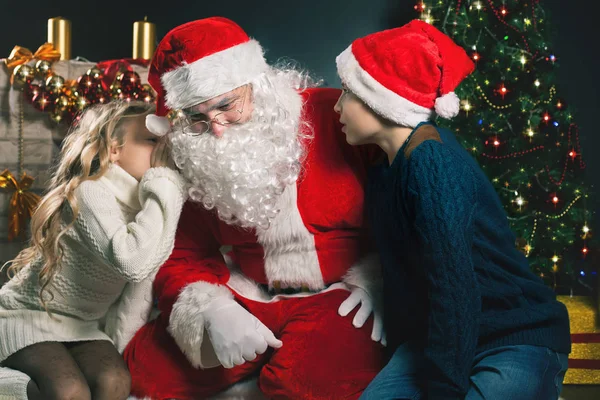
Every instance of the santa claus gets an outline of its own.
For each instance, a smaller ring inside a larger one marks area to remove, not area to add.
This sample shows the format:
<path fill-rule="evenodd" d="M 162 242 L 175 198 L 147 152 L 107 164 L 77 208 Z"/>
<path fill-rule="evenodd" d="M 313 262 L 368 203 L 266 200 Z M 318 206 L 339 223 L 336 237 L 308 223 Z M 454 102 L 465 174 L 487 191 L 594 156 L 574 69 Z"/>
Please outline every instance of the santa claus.
<path fill-rule="evenodd" d="M 131 371 L 134 396 L 156 399 L 198 399 L 212 396 L 253 375 L 262 393 L 270 399 L 356 399 L 382 366 L 381 346 L 384 341 L 379 302 L 380 284 L 378 259 L 372 255 L 363 213 L 363 189 L 367 168 L 377 153 L 371 148 L 354 148 L 348 145 L 333 107 L 341 91 L 335 89 L 311 88 L 306 75 L 292 68 L 273 67 L 266 64 L 261 46 L 230 19 L 209 18 L 184 24 L 170 31 L 158 45 L 149 73 L 149 81 L 158 93 L 156 115 L 148 116 L 147 127 L 157 135 L 170 134 L 174 161 L 188 181 L 190 199 L 182 212 L 173 253 L 158 273 L 153 287 L 161 314 L 138 331 L 123 353 Z"/>

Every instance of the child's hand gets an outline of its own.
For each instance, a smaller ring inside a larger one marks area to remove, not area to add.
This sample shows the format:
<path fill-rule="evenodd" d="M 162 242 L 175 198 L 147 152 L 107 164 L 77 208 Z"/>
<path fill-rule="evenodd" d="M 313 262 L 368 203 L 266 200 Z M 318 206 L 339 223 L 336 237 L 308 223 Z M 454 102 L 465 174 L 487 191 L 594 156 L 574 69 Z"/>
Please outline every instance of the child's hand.
<path fill-rule="evenodd" d="M 159 138 L 157 143 L 152 153 L 151 158 L 151 167 L 167 167 L 172 169 L 176 168 L 173 160 L 171 156 L 171 148 L 170 143 L 167 137 L 163 136 L 164 137 Z"/>

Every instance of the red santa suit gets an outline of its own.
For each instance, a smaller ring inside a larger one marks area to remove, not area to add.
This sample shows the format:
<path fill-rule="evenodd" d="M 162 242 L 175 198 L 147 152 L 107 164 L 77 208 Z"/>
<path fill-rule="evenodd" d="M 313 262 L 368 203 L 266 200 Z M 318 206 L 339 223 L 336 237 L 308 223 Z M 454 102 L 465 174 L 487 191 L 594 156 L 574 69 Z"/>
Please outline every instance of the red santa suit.
<path fill-rule="evenodd" d="M 312 129 L 313 136 L 307 143 L 307 153 L 299 180 L 285 189 L 278 202 L 280 211 L 267 229 L 248 230 L 221 221 L 214 210 L 206 210 L 201 204 L 189 201 L 184 207 L 180 220 L 173 253 L 157 274 L 153 288 L 161 314 L 137 333 L 124 352 L 132 377 L 132 395 L 155 399 L 199 399 L 208 397 L 251 375 L 257 376 L 259 387 L 268 399 L 356 399 L 383 365 L 381 345 L 371 339 L 372 318 L 359 330 L 352 325 L 353 314 L 342 318 L 338 313 L 339 305 L 350 296 L 349 287 L 359 287 L 376 296 L 379 263 L 371 253 L 364 216 L 363 202 L 366 171 L 374 155 L 373 148 L 348 146 L 333 107 L 340 94 L 338 89 L 309 89 L 302 92 L 303 104 L 302 118 Z M 229 369 L 212 366 L 210 342 L 205 333 L 203 312 L 211 301 L 222 296 L 232 297 L 271 330 L 284 343 L 281 348 L 268 350 L 253 360 Z M 229 257 L 222 256 L 223 246 L 230 246 Z"/>

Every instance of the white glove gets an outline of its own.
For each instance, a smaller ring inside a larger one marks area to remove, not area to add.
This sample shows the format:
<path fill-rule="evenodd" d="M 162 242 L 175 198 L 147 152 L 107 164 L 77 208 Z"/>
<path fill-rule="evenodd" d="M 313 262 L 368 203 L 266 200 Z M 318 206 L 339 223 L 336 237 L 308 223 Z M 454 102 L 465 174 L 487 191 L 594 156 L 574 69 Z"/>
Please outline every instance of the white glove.
<path fill-rule="evenodd" d="M 216 355 L 224 368 L 230 368 L 255 359 L 257 355 L 265 352 L 269 346 L 279 348 L 283 345 L 266 326 L 234 300 L 228 297 L 217 297 L 209 303 L 207 309 L 203 311 L 205 322 L 205 327 L 214 349 Z"/>
<path fill-rule="evenodd" d="M 371 339 L 376 342 L 381 342 L 382 345 L 386 346 L 386 339 L 383 327 L 383 322 L 381 310 L 374 308 L 374 301 L 364 289 L 353 286 L 350 295 L 346 300 L 342 302 L 338 310 L 339 315 L 345 317 L 360 304 L 362 305 L 354 317 L 353 324 L 356 328 L 361 328 L 373 312 L 374 318 L 373 327 L 371 335 Z"/>

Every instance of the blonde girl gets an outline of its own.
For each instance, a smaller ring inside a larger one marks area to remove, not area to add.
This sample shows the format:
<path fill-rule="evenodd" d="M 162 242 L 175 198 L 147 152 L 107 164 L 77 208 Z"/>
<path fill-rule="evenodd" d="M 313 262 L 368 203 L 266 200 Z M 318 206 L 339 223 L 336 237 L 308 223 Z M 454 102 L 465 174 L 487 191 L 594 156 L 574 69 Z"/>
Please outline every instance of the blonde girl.
<path fill-rule="evenodd" d="M 151 306 L 151 285 L 155 274 L 172 250 L 175 232 L 185 193 L 184 182 L 169 160 L 167 139 L 158 139 L 145 128 L 144 119 L 154 109 L 150 105 L 134 102 L 113 102 L 89 108 L 65 139 L 56 170 L 45 195 L 32 218 L 30 247 L 22 251 L 11 263 L 8 271 L 11 279 L 0 291 L 0 399 L 125 399 L 129 395 L 130 377 L 119 352 L 148 317 Z"/>

